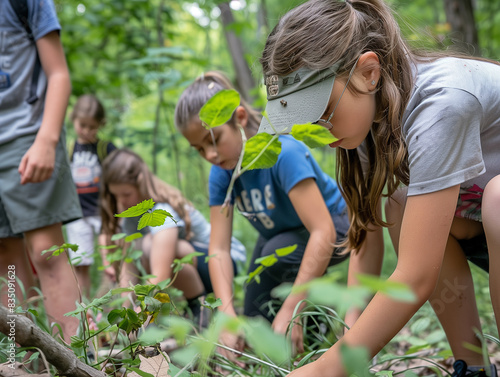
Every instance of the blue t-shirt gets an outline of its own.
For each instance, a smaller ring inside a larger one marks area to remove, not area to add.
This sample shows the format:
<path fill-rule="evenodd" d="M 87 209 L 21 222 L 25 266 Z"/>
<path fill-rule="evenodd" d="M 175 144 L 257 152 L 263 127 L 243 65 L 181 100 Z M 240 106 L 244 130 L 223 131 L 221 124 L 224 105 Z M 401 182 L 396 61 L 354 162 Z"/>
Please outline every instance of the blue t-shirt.
<path fill-rule="evenodd" d="M 288 135 L 283 135 L 278 138 L 282 144 L 282 150 L 275 165 L 267 169 L 257 169 L 248 171 L 236 180 L 232 194 L 232 199 L 238 209 L 251 223 L 264 238 L 268 239 L 282 232 L 304 226 L 290 200 L 288 194 L 295 185 L 308 178 L 314 178 L 329 210 L 332 215 L 341 214 L 347 207 L 334 179 L 323 172 L 307 147 L 301 142 Z M 223 169 L 217 166 L 212 166 L 209 178 L 209 202 L 210 206 L 222 205 L 231 179 L 232 171 Z"/>
<path fill-rule="evenodd" d="M 26 103 L 30 93 L 31 82 L 37 56 L 36 44 L 29 38 L 24 27 L 19 20 L 9 1 L 4 0 L 0 2 L 0 145 L 22 136 L 36 133 L 41 125 L 45 100 L 45 95 L 47 84 L 47 79 L 42 69 L 38 78 L 37 89 L 38 100 L 32 104 Z M 28 0 L 28 21 L 35 41 L 53 31 L 59 31 L 60 27 L 52 0 Z"/>

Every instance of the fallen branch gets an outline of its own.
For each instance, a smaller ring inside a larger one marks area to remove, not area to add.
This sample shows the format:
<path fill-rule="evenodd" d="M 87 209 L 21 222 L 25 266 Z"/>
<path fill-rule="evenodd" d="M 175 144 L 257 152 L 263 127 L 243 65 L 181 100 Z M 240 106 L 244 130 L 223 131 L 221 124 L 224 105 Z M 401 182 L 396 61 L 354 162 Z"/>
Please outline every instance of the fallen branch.
<path fill-rule="evenodd" d="M 80 361 L 72 351 L 56 341 L 56 340 L 36 326 L 31 320 L 24 316 L 9 313 L 8 309 L 0 304 L 0 332 L 8 336 L 14 336 L 15 342 L 24 347 L 35 347 L 40 349 L 44 354 L 48 362 L 52 364 L 58 371 L 60 375 L 70 377 L 106 377 L 105 373 L 97 370 L 86 364 Z"/>

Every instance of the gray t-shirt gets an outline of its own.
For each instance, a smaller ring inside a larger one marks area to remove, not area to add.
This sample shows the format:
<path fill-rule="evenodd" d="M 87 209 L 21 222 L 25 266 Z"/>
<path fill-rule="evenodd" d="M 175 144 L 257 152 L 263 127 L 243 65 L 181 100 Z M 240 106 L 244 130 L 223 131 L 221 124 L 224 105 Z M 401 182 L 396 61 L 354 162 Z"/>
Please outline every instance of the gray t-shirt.
<path fill-rule="evenodd" d="M 410 196 L 438 191 L 459 184 L 461 187 L 456 216 L 481 221 L 481 206 L 482 194 L 487 183 L 495 176 L 500 174 L 500 65 L 473 60 L 453 58 L 443 58 L 433 62 L 417 65 L 415 86 L 403 118 L 402 130 L 408 149 L 408 158 L 410 173 L 408 192 Z"/>
<path fill-rule="evenodd" d="M 176 221 L 174 222 L 171 218 L 167 217 L 164 224 L 160 226 L 149 226 L 144 228 L 139 231 L 137 229 L 140 217 L 128 218 L 124 218 L 123 227 L 124 232 L 129 235 L 138 232 L 144 235 L 151 233 L 153 235 L 165 229 L 177 227 L 179 232 L 179 239 L 186 239 L 186 225 L 177 212 L 168 203 L 156 203 L 152 210 L 162 209 L 170 213 Z M 211 227 L 202 214 L 193 207 L 189 207 L 189 214 L 191 222 L 191 236 L 189 239 L 190 242 L 199 247 L 208 249 Z M 246 253 L 245 248 L 241 242 L 232 236 L 231 247 L 231 256 L 234 261 L 246 261 Z"/>
<path fill-rule="evenodd" d="M 36 133 L 41 125 L 47 84 L 47 79 L 42 69 L 38 77 L 37 90 L 38 99 L 33 105 L 26 102 L 30 93 L 31 82 L 37 54 L 35 43 L 29 39 L 25 29 L 7 0 L 1 0 L 0 5 L 0 69 L 2 77 L 0 88 L 0 144 L 6 143 L 21 136 Z M 35 41 L 53 31 L 59 31 L 60 27 L 52 0 L 28 0 L 28 22 L 32 31 Z"/>
<path fill-rule="evenodd" d="M 408 195 L 417 195 L 441 190 L 457 184 L 461 185 L 459 204 L 456 215 L 477 220 L 481 219 L 480 209 L 483 190 L 490 179 L 500 173 L 500 66 L 485 62 L 464 59 L 446 58 L 431 63 L 419 65 L 415 88 L 403 118 L 403 129 L 409 154 L 410 181 Z"/>

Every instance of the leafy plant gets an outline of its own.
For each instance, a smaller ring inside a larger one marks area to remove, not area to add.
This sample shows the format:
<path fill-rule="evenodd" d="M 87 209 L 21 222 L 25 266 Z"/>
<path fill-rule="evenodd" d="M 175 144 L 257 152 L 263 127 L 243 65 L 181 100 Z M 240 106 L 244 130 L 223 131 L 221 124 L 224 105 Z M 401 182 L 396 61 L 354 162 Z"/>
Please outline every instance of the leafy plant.
<path fill-rule="evenodd" d="M 278 139 L 281 134 L 276 132 L 265 112 L 264 116 L 268 119 L 269 123 L 275 132 L 275 134 L 259 133 L 247 140 L 243 127 L 239 127 L 241 134 L 243 145 L 237 164 L 232 174 L 231 180 L 227 191 L 224 206 L 229 205 L 234 182 L 246 171 L 254 169 L 263 169 L 272 167 L 277 161 L 278 157 L 281 152 L 281 143 Z M 207 101 L 200 110 L 199 117 L 204 127 L 210 130 L 226 123 L 231 119 L 232 115 L 240 103 L 240 96 L 238 92 L 232 89 L 228 90 L 226 89 L 218 92 Z M 321 126 L 310 123 L 300 125 L 293 125 L 291 135 L 298 140 L 302 141 L 311 148 L 321 147 L 332 143 L 337 140 L 328 130 Z M 212 140 L 216 139 L 212 135 Z"/>

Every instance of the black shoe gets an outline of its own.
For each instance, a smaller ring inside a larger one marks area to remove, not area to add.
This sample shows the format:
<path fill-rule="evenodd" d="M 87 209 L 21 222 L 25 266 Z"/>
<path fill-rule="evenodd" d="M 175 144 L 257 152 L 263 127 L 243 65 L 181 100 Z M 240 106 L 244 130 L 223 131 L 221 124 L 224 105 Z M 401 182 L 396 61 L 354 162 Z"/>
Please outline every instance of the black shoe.
<path fill-rule="evenodd" d="M 468 367 L 465 361 L 461 360 L 456 360 L 453 365 L 454 373 L 453 371 L 452 377 L 498 377 L 496 366 L 494 364 L 490 364 L 490 372 L 488 375 L 485 367 Z"/>

